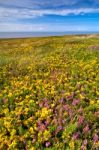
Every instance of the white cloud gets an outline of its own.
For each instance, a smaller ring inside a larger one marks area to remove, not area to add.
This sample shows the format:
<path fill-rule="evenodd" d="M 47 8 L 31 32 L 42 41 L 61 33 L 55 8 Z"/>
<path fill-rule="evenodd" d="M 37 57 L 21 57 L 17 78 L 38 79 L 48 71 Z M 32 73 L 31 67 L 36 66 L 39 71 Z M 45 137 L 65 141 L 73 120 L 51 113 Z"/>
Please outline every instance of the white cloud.
<path fill-rule="evenodd" d="M 4 21 L 7 20 L 13 20 L 17 19 L 16 20 L 20 19 L 33 18 L 42 16 L 47 15 L 56 15 L 65 16 L 71 14 L 78 15 L 78 14 L 93 13 L 99 13 L 99 8 L 95 9 L 96 8 L 85 8 L 71 9 L 55 10 L 47 9 L 49 10 L 37 10 L 25 9 L 11 8 L 13 9 L 9 8 L 0 7 L 0 18 L 1 22 L 3 19 Z"/>
<path fill-rule="evenodd" d="M 60 24 L 62 23 L 54 24 L 56 23 L 52 24 L 36 24 L 36 21 L 35 24 L 30 23 L 26 23 L 24 24 L 20 23 L 21 20 L 26 19 L 32 19 L 34 18 L 43 16 L 48 15 L 55 15 L 66 16 L 70 14 L 79 15 L 77 14 L 94 13 L 99 13 L 99 8 L 95 9 L 96 8 L 87 8 L 69 9 L 58 10 L 52 9 L 48 9 L 36 10 L 28 9 L 10 8 L 0 7 L 0 32 L 7 31 L 77 31 L 81 30 L 82 31 L 89 30 L 89 28 L 89 27 L 84 26 L 80 24 L 80 25 L 77 26 L 77 23 L 75 26 L 74 24 L 70 26 L 71 25 L 65 24 Z M 95 29 L 97 30 L 98 29 L 99 31 L 99 28 Z M 92 29 L 92 28 L 90 29 L 91 31 Z"/>

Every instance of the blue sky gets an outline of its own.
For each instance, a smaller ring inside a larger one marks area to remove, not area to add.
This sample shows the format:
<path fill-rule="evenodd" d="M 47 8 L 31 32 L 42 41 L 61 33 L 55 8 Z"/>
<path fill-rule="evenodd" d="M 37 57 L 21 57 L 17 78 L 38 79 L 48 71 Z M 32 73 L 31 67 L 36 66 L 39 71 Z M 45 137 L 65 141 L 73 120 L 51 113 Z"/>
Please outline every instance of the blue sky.
<path fill-rule="evenodd" d="M 10 32 L 17 31 L 37 31 L 44 32 L 42 31 L 53 32 L 62 32 L 69 31 L 73 32 L 84 31 L 92 31 L 99 32 L 99 0 L 0 0 L 0 32 L 5 32 L 12 31 Z"/>

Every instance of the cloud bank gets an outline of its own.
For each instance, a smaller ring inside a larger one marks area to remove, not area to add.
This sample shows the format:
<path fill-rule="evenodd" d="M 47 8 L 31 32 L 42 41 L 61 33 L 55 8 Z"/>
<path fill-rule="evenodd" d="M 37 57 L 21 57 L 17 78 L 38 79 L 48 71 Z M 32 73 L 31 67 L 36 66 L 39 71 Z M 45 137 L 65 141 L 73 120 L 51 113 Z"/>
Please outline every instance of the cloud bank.
<path fill-rule="evenodd" d="M 52 9 L 36 10 L 25 9 L 21 9 L 13 8 L 15 9 L 6 8 L 2 7 L 1 9 L 0 7 L 0 20 L 10 20 L 14 19 L 12 20 L 18 19 L 16 20 L 20 19 L 33 18 L 44 16 L 47 15 L 53 15 L 66 16 L 71 14 L 76 15 L 90 13 L 99 13 L 99 8 L 95 9 L 96 8 L 84 8 L 72 9 L 68 9 L 56 10 Z"/>
<path fill-rule="evenodd" d="M 98 14 L 99 16 L 99 0 L 58 0 L 4 0 L 0 0 L 0 31 L 10 31 L 15 30 L 15 31 L 19 30 L 23 31 L 23 28 L 25 31 L 27 27 L 29 31 L 33 30 L 34 32 L 35 28 L 37 31 L 41 31 L 45 29 L 48 30 L 46 29 L 50 30 L 51 26 L 46 23 L 50 16 L 53 18 L 54 16 L 57 20 L 60 17 L 72 16 L 72 17 L 90 14 Z M 82 29 L 83 31 L 83 27 L 85 30 L 85 26 L 80 28 L 76 24 L 77 28 L 73 27 L 75 30 Z M 65 29 L 65 24 L 64 26 L 57 24 L 59 25 L 55 25 L 60 29 L 61 28 Z M 39 25 L 37 22 L 40 18 L 42 23 L 43 22 L 43 26 L 41 22 Z M 25 26 L 23 23 L 25 20 Z M 43 19 L 46 17 L 48 19 Z M 66 24 L 66 22 L 63 23 Z M 99 17 L 97 17 L 98 18 L 99 20 Z M 87 30 L 87 27 L 86 28 Z"/>

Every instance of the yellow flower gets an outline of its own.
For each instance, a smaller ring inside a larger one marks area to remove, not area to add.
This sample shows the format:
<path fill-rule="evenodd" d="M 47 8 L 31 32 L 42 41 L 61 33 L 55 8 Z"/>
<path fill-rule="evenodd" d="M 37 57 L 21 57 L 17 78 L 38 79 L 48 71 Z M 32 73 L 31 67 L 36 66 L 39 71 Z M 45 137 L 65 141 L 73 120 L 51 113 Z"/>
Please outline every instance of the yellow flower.
<path fill-rule="evenodd" d="M 11 134 L 11 136 L 14 136 L 16 134 L 16 130 L 14 129 L 12 129 Z"/>
<path fill-rule="evenodd" d="M 16 141 L 13 141 L 9 146 L 10 149 L 14 149 L 16 146 L 17 145 Z"/>
<path fill-rule="evenodd" d="M 50 132 L 47 130 L 45 130 L 43 136 L 44 134 L 44 140 L 46 140 L 47 141 L 51 136 Z"/>
<path fill-rule="evenodd" d="M 31 148 L 29 149 L 31 150 L 37 150 L 33 147 Z"/>
<path fill-rule="evenodd" d="M 99 140 L 96 144 L 97 147 L 99 147 Z"/>
<path fill-rule="evenodd" d="M 12 95 L 11 91 L 8 95 L 8 97 L 11 97 Z"/>
<path fill-rule="evenodd" d="M 51 107 L 54 107 L 56 105 L 53 103 L 52 102 Z"/>
<path fill-rule="evenodd" d="M 0 95 L 1 98 L 3 96 L 1 92 Z"/>
<path fill-rule="evenodd" d="M 3 89 L 3 93 L 6 93 L 7 92 L 6 88 L 4 91 Z"/>
<path fill-rule="evenodd" d="M 94 104 L 94 100 L 90 100 L 90 103 L 91 105 Z"/>
<path fill-rule="evenodd" d="M 34 131 L 33 127 L 30 127 L 29 131 L 31 132 L 29 133 L 34 133 Z"/>
<path fill-rule="evenodd" d="M 43 132 L 39 131 L 38 136 L 38 142 L 40 142 L 41 143 L 43 139 L 42 138 L 42 133 Z"/>
<path fill-rule="evenodd" d="M 5 110 L 4 108 L 4 112 L 6 115 L 9 111 L 9 109 L 7 107 Z"/>
<path fill-rule="evenodd" d="M 74 141 L 70 141 L 69 144 L 71 150 L 74 150 L 75 146 L 74 145 Z"/>
<path fill-rule="evenodd" d="M 28 95 L 26 95 L 26 99 L 29 99 L 30 96 Z"/>
<path fill-rule="evenodd" d="M 48 116 L 49 112 L 47 108 L 45 107 L 46 108 L 42 108 L 41 117 L 42 118 L 44 118 Z"/>
<path fill-rule="evenodd" d="M 25 112 L 28 112 L 30 110 L 27 108 L 25 108 Z"/>
<path fill-rule="evenodd" d="M 28 123 L 26 119 L 23 123 L 25 124 L 23 125 L 28 125 Z"/>
<path fill-rule="evenodd" d="M 97 90 L 96 92 L 97 96 L 99 96 L 99 92 Z"/>
<path fill-rule="evenodd" d="M 81 93 L 80 95 L 80 99 L 83 100 L 85 98 Z"/>
<path fill-rule="evenodd" d="M 37 130 L 37 127 L 35 123 L 34 126 L 34 130 Z"/>
<path fill-rule="evenodd" d="M 99 100 L 97 100 L 97 104 L 99 104 Z"/>

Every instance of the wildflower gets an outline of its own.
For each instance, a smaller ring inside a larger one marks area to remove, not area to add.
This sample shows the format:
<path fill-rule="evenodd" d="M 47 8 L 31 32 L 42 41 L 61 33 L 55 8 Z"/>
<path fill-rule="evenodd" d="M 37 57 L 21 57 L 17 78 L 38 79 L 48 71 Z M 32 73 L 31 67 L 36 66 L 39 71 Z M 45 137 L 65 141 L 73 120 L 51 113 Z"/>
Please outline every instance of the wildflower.
<path fill-rule="evenodd" d="M 74 99 L 72 103 L 72 105 L 77 106 L 75 105 L 79 104 L 80 100 L 78 99 Z"/>
<path fill-rule="evenodd" d="M 36 150 L 35 147 L 31 147 L 33 148 L 30 148 L 30 150 Z"/>
<path fill-rule="evenodd" d="M 81 148 L 81 150 L 87 150 L 85 145 L 82 145 Z"/>
<path fill-rule="evenodd" d="M 93 139 L 94 143 L 98 142 L 99 138 L 97 134 L 94 134 Z"/>
<path fill-rule="evenodd" d="M 60 101 L 60 103 L 63 103 L 64 99 L 65 98 L 61 98 Z"/>
<path fill-rule="evenodd" d="M 69 109 L 69 105 L 63 105 L 63 108 L 68 111 Z"/>
<path fill-rule="evenodd" d="M 84 95 L 81 94 L 79 95 L 81 100 L 83 100 L 85 98 Z"/>
<path fill-rule="evenodd" d="M 94 104 L 94 100 L 90 100 L 90 103 L 91 105 Z"/>
<path fill-rule="evenodd" d="M 46 144 L 46 147 L 48 147 L 52 144 L 50 142 L 46 142 L 45 146 Z"/>
<path fill-rule="evenodd" d="M 34 131 L 33 127 L 30 127 L 29 131 L 31 132 L 29 133 L 34 133 Z"/>
<path fill-rule="evenodd" d="M 73 140 L 77 140 L 79 138 L 80 134 L 81 133 L 77 132 L 73 134 Z"/>
<path fill-rule="evenodd" d="M 8 97 L 12 97 L 12 93 L 10 92 L 8 95 Z"/>
<path fill-rule="evenodd" d="M 68 98 L 65 99 L 69 100 L 72 100 L 74 95 L 72 94 L 66 97 Z"/>
<path fill-rule="evenodd" d="M 97 141 L 96 144 L 97 147 L 99 147 L 99 141 Z"/>
<path fill-rule="evenodd" d="M 87 150 L 87 143 L 88 143 L 87 139 L 83 139 L 85 140 L 83 141 L 81 146 L 81 150 Z"/>
<path fill-rule="evenodd" d="M 78 126 L 80 126 L 84 121 L 84 117 L 82 116 L 81 115 L 78 119 Z"/>
<path fill-rule="evenodd" d="M 50 131 L 46 130 L 45 129 L 43 136 L 45 137 L 43 137 L 46 142 L 51 136 Z"/>
<path fill-rule="evenodd" d="M 84 145 L 87 145 L 88 142 L 86 138 L 83 142 Z"/>
<path fill-rule="evenodd" d="M 74 150 L 75 146 L 74 145 L 74 141 L 70 141 L 69 143 L 70 149 Z"/>
<path fill-rule="evenodd" d="M 42 109 L 41 114 L 41 118 L 45 118 L 50 114 L 48 113 L 52 112 L 45 107 L 43 108 Z"/>
<path fill-rule="evenodd" d="M 83 133 L 86 134 L 89 132 L 89 126 L 88 125 L 83 129 Z"/>
<path fill-rule="evenodd" d="M 42 131 L 43 131 L 47 128 L 46 127 L 42 122 L 40 125 L 39 123 L 38 129 Z"/>
<path fill-rule="evenodd" d="M 99 100 L 97 100 L 97 104 L 99 104 Z"/>
<path fill-rule="evenodd" d="M 56 130 L 55 134 L 56 134 L 63 130 L 63 127 L 62 126 L 58 126 L 58 128 Z"/>

